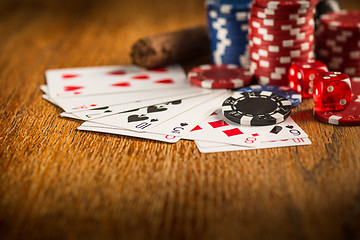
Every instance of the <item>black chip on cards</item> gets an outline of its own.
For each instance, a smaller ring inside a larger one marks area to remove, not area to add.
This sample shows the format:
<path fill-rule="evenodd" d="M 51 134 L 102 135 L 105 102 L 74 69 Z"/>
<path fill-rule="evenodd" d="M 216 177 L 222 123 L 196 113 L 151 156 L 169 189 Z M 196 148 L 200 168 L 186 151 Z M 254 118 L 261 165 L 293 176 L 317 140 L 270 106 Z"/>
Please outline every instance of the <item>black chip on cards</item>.
<path fill-rule="evenodd" d="M 228 119 L 234 122 L 242 125 L 255 126 L 263 126 L 275 124 L 279 123 L 283 121 L 290 116 L 291 111 L 292 107 L 290 101 L 284 97 L 274 93 L 267 91 L 256 91 L 252 92 L 235 92 L 234 95 L 225 100 L 222 106 L 222 111 L 224 116 Z"/>

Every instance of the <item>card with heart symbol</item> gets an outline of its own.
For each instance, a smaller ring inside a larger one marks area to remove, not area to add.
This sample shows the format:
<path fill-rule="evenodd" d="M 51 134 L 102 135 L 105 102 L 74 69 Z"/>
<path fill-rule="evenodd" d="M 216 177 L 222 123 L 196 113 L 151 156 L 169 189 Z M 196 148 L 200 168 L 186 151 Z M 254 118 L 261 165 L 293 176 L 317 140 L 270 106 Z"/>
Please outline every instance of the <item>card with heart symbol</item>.
<path fill-rule="evenodd" d="M 164 90 L 165 89 L 148 90 L 140 90 L 136 92 L 124 93 L 114 93 L 95 95 L 89 95 L 75 96 L 63 98 L 51 98 L 46 94 L 42 96 L 47 100 L 50 101 L 63 109 L 64 111 L 69 113 L 83 111 L 87 110 L 96 109 L 103 107 L 118 105 L 127 103 L 131 103 L 168 97 L 186 95 L 199 95 L 208 93 L 212 92 L 210 90 L 202 89 L 189 86 L 184 87 L 180 87 L 175 89 L 170 89 Z M 47 91 L 47 86 L 43 86 L 43 90 Z M 156 105 L 156 102 L 152 103 Z"/>
<path fill-rule="evenodd" d="M 57 98 L 73 96 L 91 95 L 100 94 L 134 92 L 134 91 L 156 89 L 166 89 L 189 85 L 186 79 L 186 74 L 180 65 L 173 65 L 163 68 L 147 70 L 135 65 L 121 65 L 117 66 L 112 66 L 92 67 L 78 68 L 56 69 L 47 70 L 45 73 L 48 90 L 48 94 L 50 98 Z"/>

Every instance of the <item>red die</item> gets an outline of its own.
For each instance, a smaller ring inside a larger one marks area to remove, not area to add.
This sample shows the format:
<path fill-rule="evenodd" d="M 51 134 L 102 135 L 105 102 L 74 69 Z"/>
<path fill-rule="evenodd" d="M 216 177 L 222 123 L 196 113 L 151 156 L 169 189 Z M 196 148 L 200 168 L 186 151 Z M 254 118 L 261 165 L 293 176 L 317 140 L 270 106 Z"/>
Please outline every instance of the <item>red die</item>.
<path fill-rule="evenodd" d="M 313 98 L 315 103 L 315 107 L 319 108 L 326 111 L 334 111 L 341 110 L 345 109 L 350 102 L 351 98 L 351 82 L 349 77 L 345 73 L 335 72 L 324 72 L 316 75 L 314 82 L 314 93 Z"/>
<path fill-rule="evenodd" d="M 289 85 L 290 88 L 297 91 L 301 94 L 303 98 L 311 98 L 313 94 L 313 81 L 317 73 L 328 72 L 327 66 L 323 63 L 319 61 L 312 60 L 308 60 L 307 62 L 300 61 L 298 62 L 294 62 L 289 69 L 288 73 Z"/>

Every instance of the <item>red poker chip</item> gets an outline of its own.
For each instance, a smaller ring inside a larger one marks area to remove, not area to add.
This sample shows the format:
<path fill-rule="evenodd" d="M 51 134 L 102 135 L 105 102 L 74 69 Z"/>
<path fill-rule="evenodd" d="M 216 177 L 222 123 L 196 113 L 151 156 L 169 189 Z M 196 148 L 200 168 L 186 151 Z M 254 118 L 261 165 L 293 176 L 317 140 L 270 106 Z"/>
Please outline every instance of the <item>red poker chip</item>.
<path fill-rule="evenodd" d="M 305 42 L 298 45 L 296 45 L 292 47 L 283 47 L 277 44 L 265 45 L 257 45 L 252 43 L 252 40 L 249 40 L 249 45 L 250 47 L 254 47 L 265 50 L 269 52 L 282 54 L 284 52 L 289 52 L 295 50 L 302 50 L 300 51 L 312 50 L 314 47 L 314 43 L 311 43 Z"/>
<path fill-rule="evenodd" d="M 330 38 L 339 43 L 345 43 L 349 41 L 351 42 L 355 42 L 359 40 L 360 36 L 360 31 L 356 33 L 354 33 L 351 31 L 345 30 L 341 32 L 327 31 L 320 32 L 319 30 L 315 32 L 315 36 L 318 37 L 322 37 L 320 38 L 326 39 Z"/>
<path fill-rule="evenodd" d="M 343 59 L 343 62 L 350 61 L 356 59 L 356 60 L 360 60 L 360 48 L 356 50 L 345 51 L 337 52 L 332 51 L 330 47 L 330 50 L 329 48 L 317 47 L 316 50 L 317 55 L 320 57 L 328 58 L 330 59 L 334 59 L 338 58 Z"/>
<path fill-rule="evenodd" d="M 354 77 L 351 79 L 352 93 L 352 99 L 348 106 L 344 110 L 338 111 L 324 111 L 318 108 L 314 108 L 314 116 L 319 120 L 330 124 L 337 125 L 360 125 L 360 101 L 357 99 L 360 99 L 360 77 Z"/>
<path fill-rule="evenodd" d="M 257 35 L 263 35 L 261 36 L 268 35 L 272 35 L 283 38 L 297 38 L 299 34 L 306 34 L 304 35 L 314 34 L 314 27 L 312 26 L 308 26 L 301 28 L 295 28 L 283 30 L 277 30 L 266 28 L 257 28 L 249 26 L 249 33 L 253 33 Z"/>
<path fill-rule="evenodd" d="M 263 50 L 270 52 L 268 53 L 281 54 L 289 54 L 294 51 L 298 51 L 298 50 L 302 52 L 313 51 L 314 47 L 314 43 L 310 43 L 306 42 L 296 45 L 292 47 L 283 47 L 276 44 L 266 45 L 257 45 L 252 43 L 252 40 L 250 40 L 249 43 L 249 48 L 260 50 L 260 49 Z"/>
<path fill-rule="evenodd" d="M 278 18 L 278 17 L 281 18 L 284 16 L 290 17 L 289 16 L 294 14 L 299 15 L 306 15 L 310 13 L 312 14 L 315 9 L 315 7 L 305 8 L 296 8 L 290 9 L 292 8 L 284 9 L 273 9 L 253 4 L 251 7 L 250 12 L 252 11 L 256 13 L 257 12 L 261 12 L 265 14 L 270 17 L 272 16 Z"/>
<path fill-rule="evenodd" d="M 351 61 L 353 61 L 359 59 L 359 55 L 360 49 L 355 50 L 349 49 L 345 49 L 338 47 L 338 48 L 334 48 L 334 52 L 330 47 L 329 49 L 316 47 L 316 53 L 317 57 L 328 58 L 326 59 L 339 58 L 348 59 Z"/>
<path fill-rule="evenodd" d="M 255 17 L 263 19 L 276 19 L 289 20 L 298 18 L 302 17 L 306 17 L 314 14 L 314 8 L 308 10 L 306 9 L 305 13 L 302 13 L 302 11 L 292 11 L 293 13 L 289 12 L 291 11 L 285 11 L 287 12 L 281 11 L 275 12 L 275 10 L 257 7 L 252 7 L 250 10 L 250 14 Z"/>
<path fill-rule="evenodd" d="M 358 29 L 356 28 L 342 28 L 338 26 L 334 26 L 322 23 L 320 19 L 320 25 L 319 23 L 318 30 L 316 30 L 320 33 L 325 32 L 331 32 L 331 33 L 343 35 L 348 36 L 349 34 L 352 35 L 360 35 L 360 33 Z"/>
<path fill-rule="evenodd" d="M 356 60 L 347 60 L 343 58 L 332 58 L 320 57 L 319 55 L 318 59 L 323 61 L 325 63 L 330 66 L 330 65 L 340 67 L 353 67 L 360 68 L 360 61 L 355 59 Z"/>
<path fill-rule="evenodd" d="M 353 11 L 344 10 L 337 12 L 333 12 L 322 15 L 320 19 L 322 24 L 327 25 L 329 28 L 334 29 L 347 29 L 360 30 L 360 11 Z"/>
<path fill-rule="evenodd" d="M 188 78 L 191 83 L 195 85 L 200 86 L 204 88 L 224 88 L 231 89 L 243 87 L 249 85 L 251 82 L 253 77 L 249 70 L 248 70 L 236 65 L 225 64 L 223 65 L 201 65 L 190 70 L 188 74 Z"/>
<path fill-rule="evenodd" d="M 330 47 L 335 47 L 340 46 L 346 48 L 353 48 L 351 47 L 359 48 L 360 44 L 360 37 L 356 39 L 349 39 L 345 41 L 337 41 L 335 36 L 329 37 L 331 36 L 317 36 L 316 42 L 325 46 Z"/>
<path fill-rule="evenodd" d="M 276 72 L 264 72 L 256 70 L 255 70 L 254 74 L 255 78 L 259 77 L 260 76 L 268 77 L 269 79 L 278 80 L 287 79 L 287 74 L 280 73 Z"/>
<path fill-rule="evenodd" d="M 259 6 L 266 8 L 275 9 L 290 9 L 309 8 L 314 7 L 320 1 L 316 0 L 310 0 L 306 1 L 302 0 L 283 0 L 279 1 L 267 0 L 255 0 L 255 2 L 254 3 Z"/>
<path fill-rule="evenodd" d="M 253 76 L 255 77 L 255 78 L 259 84 L 264 85 L 272 85 L 283 86 L 287 86 L 288 84 L 288 78 L 285 76 L 279 79 L 275 79 L 270 77 L 271 76 L 266 76 L 259 74 Z"/>
<path fill-rule="evenodd" d="M 270 52 L 267 50 L 253 46 L 249 48 L 250 50 L 250 54 L 256 61 L 256 56 L 263 57 L 275 58 L 281 56 L 285 57 L 289 57 L 293 58 L 298 57 L 305 56 L 313 58 L 314 57 L 314 53 L 312 49 L 304 50 L 302 51 L 301 49 L 291 50 L 286 50 L 279 52 Z"/>
<path fill-rule="evenodd" d="M 296 45 L 303 42 L 309 42 L 307 41 L 313 42 L 314 40 L 313 30 L 306 33 L 306 32 L 298 34 L 295 36 L 289 36 L 281 35 L 281 36 L 273 34 L 258 34 L 255 32 L 250 31 L 248 34 L 249 39 L 259 38 L 262 42 L 270 43 L 277 43 L 281 42 L 294 41 L 294 45 Z M 262 44 L 257 44 L 260 45 Z"/>
<path fill-rule="evenodd" d="M 250 17 L 250 21 L 257 23 L 259 27 L 264 27 L 272 29 L 281 29 L 282 26 L 290 26 L 293 28 L 305 27 L 313 24 L 313 16 L 302 17 L 295 19 L 286 20 L 280 19 L 264 19 L 258 18 L 252 15 Z M 250 25 L 253 26 L 255 25 Z"/>
<path fill-rule="evenodd" d="M 249 22 L 249 28 L 264 28 L 268 30 L 269 31 L 291 31 L 295 29 L 304 29 L 311 28 L 309 27 L 315 28 L 315 22 L 312 20 L 311 19 L 308 23 L 304 23 L 303 25 L 280 24 L 275 26 L 269 26 L 270 22 L 269 21 L 268 25 L 265 25 L 259 22 L 260 21 Z M 251 15 L 250 17 L 249 21 L 251 19 Z"/>
<path fill-rule="evenodd" d="M 310 44 L 308 45 L 311 46 L 315 44 L 315 41 L 313 35 L 309 36 L 308 39 L 302 40 L 298 40 L 288 39 L 284 40 L 280 39 L 277 39 L 273 41 L 267 41 L 263 40 L 257 36 L 252 36 L 254 35 L 249 34 L 249 40 L 253 45 L 262 46 L 277 46 L 284 49 L 303 49 L 299 46 L 304 43 L 306 44 Z"/>

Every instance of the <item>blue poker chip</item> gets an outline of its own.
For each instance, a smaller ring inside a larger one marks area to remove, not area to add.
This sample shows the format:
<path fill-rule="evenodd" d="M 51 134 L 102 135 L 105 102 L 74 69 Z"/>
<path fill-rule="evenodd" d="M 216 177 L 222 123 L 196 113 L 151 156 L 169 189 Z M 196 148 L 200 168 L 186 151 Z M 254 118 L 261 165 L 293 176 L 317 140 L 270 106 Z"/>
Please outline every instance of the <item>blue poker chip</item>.
<path fill-rule="evenodd" d="M 293 108 L 300 104 L 302 100 L 301 94 L 298 92 L 289 88 L 290 87 L 271 85 L 263 85 L 265 86 L 259 85 L 252 85 L 236 90 L 238 92 L 244 92 L 263 91 L 268 91 L 282 96 L 288 99 L 291 103 Z"/>
<path fill-rule="evenodd" d="M 248 55 L 248 47 L 249 43 L 248 38 L 250 0 L 206 0 L 207 12 L 207 17 L 209 28 L 209 35 L 211 42 L 212 62 L 215 64 L 235 64 L 244 67 L 248 67 L 247 64 L 243 64 L 245 58 L 251 59 Z"/>

